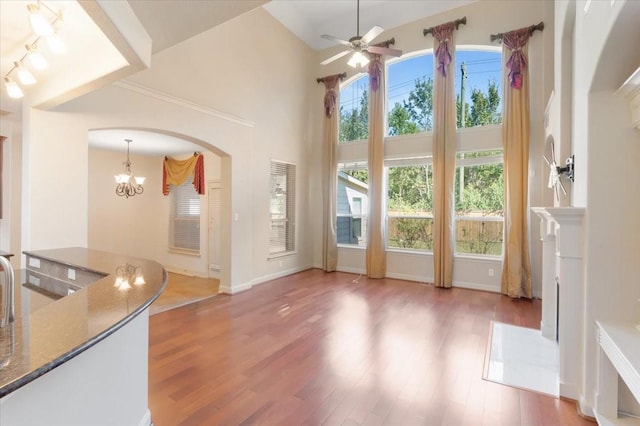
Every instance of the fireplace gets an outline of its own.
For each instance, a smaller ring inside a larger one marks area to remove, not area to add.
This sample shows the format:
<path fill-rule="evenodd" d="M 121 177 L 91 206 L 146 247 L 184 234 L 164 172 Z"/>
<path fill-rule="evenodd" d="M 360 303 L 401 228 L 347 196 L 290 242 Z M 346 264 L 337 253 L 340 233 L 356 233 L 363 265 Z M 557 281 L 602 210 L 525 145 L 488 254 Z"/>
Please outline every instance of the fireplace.
<path fill-rule="evenodd" d="M 542 311 L 541 332 L 543 336 L 558 342 L 560 361 L 559 366 L 560 396 L 577 400 L 583 377 L 581 367 L 584 348 L 583 334 L 584 326 L 581 314 L 584 310 L 583 249 L 583 233 L 582 226 L 584 209 L 571 207 L 532 208 L 532 210 L 541 218 L 540 233 L 543 245 L 542 284 Z"/>

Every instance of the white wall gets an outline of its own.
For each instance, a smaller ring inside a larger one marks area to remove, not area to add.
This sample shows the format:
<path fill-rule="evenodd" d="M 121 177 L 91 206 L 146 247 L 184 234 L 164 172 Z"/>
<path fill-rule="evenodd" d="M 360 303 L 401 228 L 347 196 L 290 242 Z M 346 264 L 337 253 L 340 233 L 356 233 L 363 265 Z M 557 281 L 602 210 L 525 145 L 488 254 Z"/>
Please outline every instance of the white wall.
<path fill-rule="evenodd" d="M 160 261 L 162 253 L 161 237 L 167 230 L 164 226 L 167 220 L 164 214 L 161 176 L 162 158 L 136 155 L 131 155 L 132 170 L 136 176 L 146 176 L 143 194 L 128 198 L 115 195 L 115 181 L 113 176 L 122 172 L 125 153 L 113 151 L 89 148 L 88 178 L 89 187 L 88 196 L 88 248 L 141 257 Z"/>
<path fill-rule="evenodd" d="M 311 141 L 309 124 L 310 91 L 316 84 L 311 72 L 312 51 L 263 9 L 258 9 L 155 55 L 152 67 L 130 78 L 132 82 L 183 98 L 200 105 L 206 105 L 228 114 L 249 120 L 255 124 L 255 142 L 250 153 L 251 161 L 246 171 L 254 174 L 253 183 L 241 189 L 243 194 L 252 196 L 255 208 L 238 211 L 241 219 L 251 220 L 254 225 L 251 255 L 255 260 L 255 276 L 260 277 L 257 282 L 288 272 L 311 266 L 312 239 L 305 232 L 313 226 L 308 213 L 308 147 Z M 296 198 L 298 207 L 296 214 L 297 239 L 296 255 L 269 261 L 267 257 L 270 220 L 268 213 L 270 158 L 297 164 Z M 248 253 L 236 260 L 244 265 Z M 185 74 L 184 64 L 188 64 L 189 75 Z"/>
<path fill-rule="evenodd" d="M 113 176 L 122 171 L 125 154 L 120 152 L 89 148 L 89 195 L 88 248 L 153 259 L 169 270 L 189 275 L 208 276 L 208 193 L 201 197 L 201 255 L 180 254 L 168 250 L 170 207 L 170 197 L 162 195 L 162 157 L 131 155 L 132 169 L 135 175 L 146 177 L 143 194 L 128 198 L 115 195 L 115 184 Z M 205 181 L 220 179 L 221 169 L 220 157 L 211 152 L 204 152 Z M 183 159 L 185 155 L 173 157 Z"/>
<path fill-rule="evenodd" d="M 498 44 L 490 44 L 490 35 L 534 24 L 553 15 L 553 11 L 543 2 L 519 1 L 502 2 L 494 1 L 481 1 L 395 28 L 385 30 L 380 40 L 395 37 L 396 43 L 393 47 L 403 50 L 404 55 L 433 48 L 433 38 L 423 36 L 423 29 L 466 16 L 468 25 L 461 25 L 455 35 L 457 46 L 481 45 L 494 47 Z M 545 31 L 550 31 L 549 35 L 536 32 L 529 42 L 529 60 L 531 112 L 530 169 L 530 206 L 540 206 L 546 182 L 546 170 L 542 157 L 544 142 L 543 113 L 553 86 L 552 72 L 553 68 L 552 44 L 553 40 L 553 24 L 545 21 Z M 457 257 L 454 263 L 454 286 L 477 288 L 500 292 L 500 260 L 491 259 L 482 260 Z M 433 281 L 433 265 L 432 256 L 428 254 L 409 254 L 398 252 L 388 252 L 387 276 L 429 282 Z M 431 155 L 431 134 L 423 134 L 400 141 L 386 141 L 385 158 L 400 158 L 416 154 Z M 458 136 L 459 147 L 477 146 L 479 150 L 501 140 L 501 128 L 462 130 Z M 531 260 L 535 295 L 540 295 L 541 246 L 537 230 L 539 221 L 536 216 L 530 216 Z M 347 71 L 347 80 L 355 73 L 343 59 L 326 66 L 318 65 L 322 60 L 338 52 L 341 48 L 331 48 L 316 53 L 316 73 L 318 77 Z M 354 253 L 354 249 L 339 248 L 338 268 L 347 271 L 360 271 L 364 266 L 360 255 Z M 339 148 L 339 160 L 360 161 L 367 159 L 366 145 L 350 144 Z M 313 117 L 320 117 L 324 89 L 320 84 L 314 95 Z M 314 129 L 316 141 L 312 147 L 313 157 L 319 160 L 322 130 L 319 126 Z M 322 218 L 318 215 L 313 239 L 321 242 Z M 321 252 L 316 245 L 314 253 L 314 265 L 321 265 Z M 313 178 L 321 179 L 319 164 L 313 164 Z M 320 200 L 316 200 L 312 211 L 321 212 Z M 321 182 L 317 181 L 313 183 L 314 190 L 319 190 Z M 493 277 L 488 274 L 491 268 L 494 273 Z"/>
<path fill-rule="evenodd" d="M 14 268 L 19 268 L 21 259 L 21 241 L 20 237 L 21 223 L 21 180 L 22 136 L 20 123 L 11 121 L 2 117 L 0 121 L 0 135 L 7 137 L 2 146 L 3 154 L 2 159 L 3 163 L 2 176 L 3 183 L 2 192 L 2 219 L 0 219 L 0 249 L 15 255 L 10 259 Z"/>
<path fill-rule="evenodd" d="M 309 91 L 315 83 L 309 76 L 311 51 L 262 9 L 258 9 L 155 55 L 152 68 L 131 78 L 136 85 L 110 86 L 77 99 L 48 112 L 31 110 L 26 119 L 25 177 L 25 249 L 33 249 L 77 245 L 86 247 L 88 238 L 88 160 L 87 131 L 96 128 L 126 127 L 156 130 L 182 136 L 197 143 L 221 156 L 221 180 L 227 184 L 223 193 L 223 233 L 223 270 L 220 287 L 223 291 L 234 292 L 249 288 L 255 283 L 292 271 L 303 269 L 311 265 L 311 241 L 303 232 L 312 226 L 308 219 L 307 163 Z M 297 250 L 295 255 L 273 262 L 267 261 L 269 218 L 269 167 L 271 158 L 293 162 L 298 165 L 297 200 Z M 184 75 L 185 63 L 193 73 Z M 65 174 L 60 170 L 74 170 Z"/>
<path fill-rule="evenodd" d="M 585 312 L 574 312 L 584 318 L 584 337 L 584 345 L 582 349 L 583 381 L 579 399 L 581 411 L 591 416 L 594 403 L 597 381 L 597 349 L 595 321 L 637 322 L 640 318 L 638 277 L 640 273 L 640 198 L 636 187 L 640 179 L 640 170 L 637 166 L 640 155 L 640 133 L 631 127 L 631 115 L 627 101 L 615 92 L 640 63 L 640 33 L 637 26 L 640 21 L 640 2 L 618 0 L 614 2 L 590 2 L 589 10 L 585 12 L 585 0 L 574 3 L 556 2 L 556 13 L 559 32 L 565 39 L 573 24 L 570 18 L 575 6 L 575 25 L 573 41 L 573 78 L 569 81 L 563 73 L 570 72 L 563 65 L 555 81 L 562 83 L 561 91 L 570 90 L 572 109 L 572 144 L 576 159 L 576 177 L 572 201 L 575 206 L 586 207 L 584 227 L 584 260 Z M 556 48 L 568 49 L 565 42 L 556 37 Z"/>

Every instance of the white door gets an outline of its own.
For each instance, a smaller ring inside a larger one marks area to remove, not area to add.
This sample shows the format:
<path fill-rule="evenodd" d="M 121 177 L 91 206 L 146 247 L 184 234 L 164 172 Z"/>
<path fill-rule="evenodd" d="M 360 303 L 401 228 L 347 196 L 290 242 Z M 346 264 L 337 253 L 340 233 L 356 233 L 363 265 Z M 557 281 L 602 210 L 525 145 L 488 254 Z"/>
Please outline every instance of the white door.
<path fill-rule="evenodd" d="M 208 190 L 209 198 L 209 222 L 209 277 L 220 279 L 220 265 L 221 261 L 220 257 L 221 253 L 220 233 L 221 227 L 220 217 L 221 207 L 221 182 L 217 180 L 215 181 L 210 181 Z"/>

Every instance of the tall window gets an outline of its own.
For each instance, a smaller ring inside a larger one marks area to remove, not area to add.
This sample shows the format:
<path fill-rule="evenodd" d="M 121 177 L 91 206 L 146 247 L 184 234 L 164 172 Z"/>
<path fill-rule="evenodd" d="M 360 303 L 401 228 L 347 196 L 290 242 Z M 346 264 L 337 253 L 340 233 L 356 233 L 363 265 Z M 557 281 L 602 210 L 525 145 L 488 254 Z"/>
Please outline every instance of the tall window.
<path fill-rule="evenodd" d="M 388 113 L 387 124 L 387 135 L 392 136 L 431 131 L 433 124 L 433 100 L 432 96 L 433 88 L 433 55 L 429 53 L 394 62 L 388 65 L 387 109 Z"/>
<path fill-rule="evenodd" d="M 501 89 L 501 79 L 502 55 L 500 50 L 491 51 L 487 50 L 464 50 L 458 49 L 456 53 L 456 73 L 455 77 L 457 122 L 457 128 L 502 124 L 501 101 L 500 97 Z"/>
<path fill-rule="evenodd" d="M 351 142 L 366 139 L 368 138 L 368 90 L 369 82 L 368 73 L 351 82 L 340 89 L 340 114 L 339 137 L 339 143 Z"/>
<path fill-rule="evenodd" d="M 503 183 L 503 158 L 501 150 L 458 153 L 457 158 L 455 200 L 456 198 L 456 252 L 462 254 L 485 255 L 502 255 L 503 229 L 504 190 Z"/>
<path fill-rule="evenodd" d="M 388 173 L 387 178 L 387 247 L 391 249 L 404 249 L 432 251 L 433 247 L 433 236 L 432 232 L 433 220 L 432 206 L 433 198 L 432 186 L 433 182 L 433 170 L 430 158 L 418 158 L 418 159 L 394 161 L 387 169 Z"/>
<path fill-rule="evenodd" d="M 295 249 L 295 164 L 272 160 L 270 172 L 270 225 L 269 248 L 269 255 L 274 256 L 292 253 Z"/>
<path fill-rule="evenodd" d="M 194 190 L 192 178 L 191 176 L 184 184 L 172 187 L 170 194 L 171 201 L 170 233 L 169 244 L 171 250 L 186 252 L 194 254 L 200 254 L 200 225 L 201 203 L 199 194 Z"/>
<path fill-rule="evenodd" d="M 337 189 L 337 244 L 361 247 L 366 247 L 367 240 L 366 237 L 368 205 L 368 170 L 366 164 L 338 164 Z"/>

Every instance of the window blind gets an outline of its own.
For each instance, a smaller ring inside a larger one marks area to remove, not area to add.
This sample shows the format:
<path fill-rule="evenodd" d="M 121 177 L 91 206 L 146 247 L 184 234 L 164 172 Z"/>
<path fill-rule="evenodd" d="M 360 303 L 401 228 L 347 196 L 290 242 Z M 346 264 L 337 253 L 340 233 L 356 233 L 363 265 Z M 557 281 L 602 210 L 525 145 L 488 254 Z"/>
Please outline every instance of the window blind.
<path fill-rule="evenodd" d="M 184 251 L 188 251 L 196 254 L 200 254 L 200 225 L 201 203 L 200 197 L 194 189 L 193 185 L 192 176 L 183 184 L 173 188 L 170 193 L 171 199 L 170 239 L 169 244 L 170 248 Z"/>
<path fill-rule="evenodd" d="M 276 255 L 294 251 L 295 249 L 295 164 L 272 160 L 270 170 L 270 222 L 269 255 Z"/>

